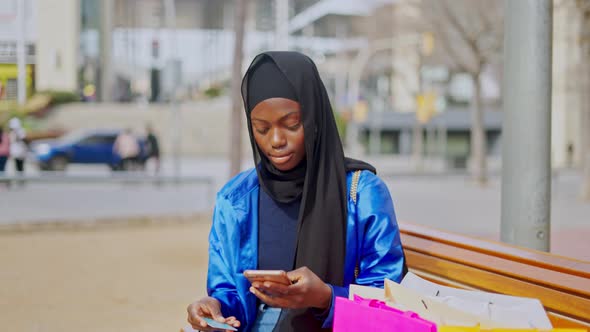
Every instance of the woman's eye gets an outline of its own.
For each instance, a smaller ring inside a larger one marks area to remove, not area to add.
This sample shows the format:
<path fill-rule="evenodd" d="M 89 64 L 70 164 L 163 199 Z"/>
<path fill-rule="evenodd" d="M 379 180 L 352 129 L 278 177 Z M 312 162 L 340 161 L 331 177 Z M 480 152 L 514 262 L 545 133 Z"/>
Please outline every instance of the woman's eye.
<path fill-rule="evenodd" d="M 298 123 L 294 125 L 293 125 L 286 127 L 290 130 L 296 130 L 300 128 L 301 124 L 302 123 Z"/>
<path fill-rule="evenodd" d="M 257 128 L 255 129 L 258 133 L 263 135 L 267 133 L 269 129 L 267 128 L 260 128 L 262 129 Z"/>

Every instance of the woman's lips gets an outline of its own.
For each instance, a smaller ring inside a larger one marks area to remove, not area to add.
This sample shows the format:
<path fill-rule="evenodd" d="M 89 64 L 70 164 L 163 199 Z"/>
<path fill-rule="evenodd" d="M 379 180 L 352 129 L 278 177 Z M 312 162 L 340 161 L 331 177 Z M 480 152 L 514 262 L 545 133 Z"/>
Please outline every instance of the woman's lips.
<path fill-rule="evenodd" d="M 290 153 L 290 154 L 280 156 L 276 156 L 270 155 L 270 158 L 273 163 L 278 165 L 286 163 L 292 158 L 293 154 L 294 153 Z"/>

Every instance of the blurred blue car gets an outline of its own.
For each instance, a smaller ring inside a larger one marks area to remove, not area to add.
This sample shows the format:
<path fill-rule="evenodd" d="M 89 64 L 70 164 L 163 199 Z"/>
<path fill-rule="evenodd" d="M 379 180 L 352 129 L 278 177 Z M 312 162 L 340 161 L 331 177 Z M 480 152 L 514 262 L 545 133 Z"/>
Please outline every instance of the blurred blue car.
<path fill-rule="evenodd" d="M 104 164 L 109 166 L 113 170 L 128 170 L 132 165 L 122 163 L 120 158 L 113 150 L 114 143 L 121 130 L 93 130 L 84 132 L 75 132 L 54 140 L 46 140 L 35 142 L 32 148 L 33 155 L 41 170 L 62 171 L 66 169 L 69 164 Z M 140 153 L 136 161 L 134 166 L 138 166 L 143 169 L 147 158 L 145 139 L 138 138 L 140 149 Z"/>

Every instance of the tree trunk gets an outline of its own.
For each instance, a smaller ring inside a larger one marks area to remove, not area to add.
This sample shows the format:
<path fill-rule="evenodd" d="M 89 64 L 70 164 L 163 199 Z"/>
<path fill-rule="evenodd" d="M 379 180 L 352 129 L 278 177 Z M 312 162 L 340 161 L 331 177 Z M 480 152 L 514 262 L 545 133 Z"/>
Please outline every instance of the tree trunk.
<path fill-rule="evenodd" d="M 232 177 L 239 173 L 241 168 L 241 159 L 242 133 L 241 135 L 243 112 L 243 103 L 241 97 L 241 84 L 242 68 L 243 52 L 244 34 L 248 0 L 235 0 L 235 15 L 234 30 L 235 34 L 234 49 L 232 72 L 231 90 L 232 108 L 230 116 L 230 146 L 229 150 L 230 156 L 230 165 L 229 176 Z"/>
<path fill-rule="evenodd" d="M 586 152 L 586 155 L 584 159 L 584 168 L 583 172 L 582 189 L 582 199 L 586 201 L 590 201 L 590 153 Z M 590 124 L 589 123 L 588 128 L 590 128 Z"/>
<path fill-rule="evenodd" d="M 582 125 L 581 129 L 582 138 L 581 142 L 582 160 L 582 183 L 581 198 L 587 201 L 590 201 L 590 93 L 588 92 L 590 88 L 590 60 L 587 59 L 590 54 L 590 13 L 588 8 L 579 8 L 584 10 L 582 13 L 582 47 L 582 61 L 581 70 L 583 74 L 581 94 L 582 108 Z"/>
<path fill-rule="evenodd" d="M 472 175 L 475 181 L 481 185 L 485 185 L 487 182 L 487 167 L 486 138 L 484 126 L 484 114 L 480 81 L 481 71 L 478 72 L 478 73 L 472 76 L 474 83 L 474 95 L 472 100 L 471 129 L 471 164 Z"/>
<path fill-rule="evenodd" d="M 413 129 L 413 159 L 415 167 L 415 171 L 419 173 L 424 170 L 424 147 L 423 130 L 424 126 L 420 121 L 418 115 L 418 103 L 416 99 L 416 110 L 415 123 Z M 418 85 L 417 89 L 419 95 L 424 93 L 424 84 L 423 77 L 421 71 L 423 63 L 423 59 L 422 54 L 420 48 L 417 52 L 418 56 L 418 60 L 416 68 L 416 72 L 418 76 Z"/>
<path fill-rule="evenodd" d="M 582 65 L 585 78 L 583 84 L 584 88 L 581 95 L 582 105 L 582 139 L 581 143 L 582 155 L 582 185 L 581 196 L 583 200 L 590 201 L 590 93 L 587 92 L 590 87 L 590 64 L 588 62 Z M 588 51 L 588 47 L 584 47 L 584 54 L 590 54 Z"/>
<path fill-rule="evenodd" d="M 413 152 L 413 159 L 416 172 L 422 172 L 424 169 L 424 149 L 423 130 L 423 126 L 416 117 L 413 132 L 413 144 L 412 148 Z"/>

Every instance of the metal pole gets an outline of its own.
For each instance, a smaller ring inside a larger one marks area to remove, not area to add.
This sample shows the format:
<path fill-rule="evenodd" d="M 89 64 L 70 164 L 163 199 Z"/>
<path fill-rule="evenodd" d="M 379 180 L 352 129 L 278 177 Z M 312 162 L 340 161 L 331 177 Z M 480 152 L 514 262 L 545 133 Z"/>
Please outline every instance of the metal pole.
<path fill-rule="evenodd" d="M 101 101 L 106 102 L 112 101 L 113 83 L 112 60 L 112 40 L 113 18 L 113 9 L 114 7 L 113 0 L 104 0 L 100 2 L 101 4 L 101 21 L 100 42 L 101 46 L 100 55 L 101 73 L 102 71 L 100 90 Z"/>
<path fill-rule="evenodd" d="M 505 0 L 504 79 L 504 107 L 501 238 L 505 242 L 539 250 L 550 251 L 550 205 L 551 173 L 550 164 L 552 60 L 552 0 L 547 0 Z"/>
<path fill-rule="evenodd" d="M 182 141 L 182 122 L 179 102 L 177 99 L 178 88 L 180 84 L 179 79 L 180 72 L 179 63 L 176 61 L 171 61 L 171 67 L 168 69 L 173 71 L 172 75 L 173 79 L 172 87 L 172 91 L 170 99 L 171 104 L 172 120 L 173 169 L 174 177 L 180 180 L 181 166 L 180 158 Z M 165 0 L 164 5 L 166 26 L 169 30 L 170 42 L 173 56 L 178 57 L 178 51 L 176 33 L 176 19 L 175 0 Z"/>
<path fill-rule="evenodd" d="M 230 172 L 230 177 L 234 176 L 240 172 L 242 159 L 241 157 L 242 137 L 243 106 L 241 96 L 240 78 L 242 77 L 242 65 L 244 54 L 244 44 L 246 24 L 248 13 L 249 0 L 237 0 L 235 5 L 234 42 L 232 70 L 232 75 L 233 79 L 231 85 L 231 96 L 232 106 L 230 116 L 230 146 L 229 150 Z"/>
<path fill-rule="evenodd" d="M 25 11 L 26 1 L 24 0 L 19 0 L 21 1 L 16 1 L 17 5 L 17 67 L 18 71 L 17 94 L 18 102 L 21 106 L 25 103 L 26 99 L 26 61 L 25 40 L 26 36 L 25 32 L 26 28 L 26 15 Z"/>
<path fill-rule="evenodd" d="M 275 0 L 276 11 L 275 14 L 275 46 L 277 50 L 285 51 L 289 49 L 289 33 L 288 29 L 289 15 L 289 0 Z"/>

